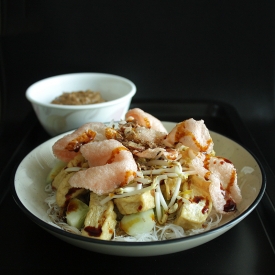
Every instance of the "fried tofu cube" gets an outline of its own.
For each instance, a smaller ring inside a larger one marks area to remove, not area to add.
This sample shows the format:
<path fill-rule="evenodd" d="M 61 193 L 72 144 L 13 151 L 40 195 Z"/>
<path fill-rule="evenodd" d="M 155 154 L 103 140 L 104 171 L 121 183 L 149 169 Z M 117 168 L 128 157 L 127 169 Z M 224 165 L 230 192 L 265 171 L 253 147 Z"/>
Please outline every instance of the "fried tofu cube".
<path fill-rule="evenodd" d="M 87 161 L 83 156 L 83 155 L 79 153 L 79 154 L 76 155 L 67 165 L 67 167 L 75 167 L 88 168 L 89 166 L 88 162 Z"/>
<path fill-rule="evenodd" d="M 143 193 L 127 197 L 119 198 L 115 199 L 114 202 L 116 205 L 119 211 L 122 215 L 134 214 L 135 213 L 146 211 L 155 207 L 155 200 L 150 190 Z"/>
<path fill-rule="evenodd" d="M 88 163 L 81 154 L 77 154 L 70 162 L 67 163 L 66 167 L 65 167 L 62 169 L 60 171 L 55 177 L 52 182 L 52 188 L 57 190 L 64 178 L 68 177 L 68 174 L 70 174 L 73 172 L 69 172 L 65 169 L 67 168 L 76 167 L 84 168 L 88 168 Z"/>
<path fill-rule="evenodd" d="M 56 200 L 58 207 L 62 207 L 66 206 L 66 202 L 70 199 L 74 198 L 88 191 L 82 188 L 73 188 L 69 183 L 69 179 L 76 173 L 74 172 L 68 172 L 64 167 L 57 175 L 54 179 L 52 183 L 52 188 L 57 190 L 56 191 Z M 69 168 L 73 167 L 77 167 L 86 168 L 87 166 L 87 162 L 81 154 L 76 155 L 69 163 L 65 166 Z"/>
<path fill-rule="evenodd" d="M 204 179 L 200 178 L 196 176 L 192 176 L 188 181 L 184 183 L 182 189 L 183 197 L 182 204 L 180 208 L 177 212 L 176 218 L 174 224 L 178 225 L 187 230 L 190 229 L 197 229 L 202 227 L 202 225 L 206 220 L 208 216 L 212 209 L 212 201 L 208 193 L 205 188 L 205 185 L 208 186 L 208 182 L 203 185 Z"/>
<path fill-rule="evenodd" d="M 74 175 L 74 171 L 70 173 L 64 174 L 64 176 L 63 178 L 59 184 L 56 193 L 56 202 L 59 207 L 65 207 L 67 202 L 71 199 L 76 197 L 87 192 L 88 191 L 82 188 L 73 188 L 69 183 L 69 179 Z"/>
<path fill-rule="evenodd" d="M 117 222 L 116 219 L 117 215 L 114 211 L 114 205 L 112 201 L 109 201 L 101 206 L 100 201 L 107 196 L 100 196 L 96 194 L 91 192 L 90 195 L 89 210 L 85 219 L 84 223 L 84 227 L 81 231 L 82 235 L 93 238 L 104 240 L 110 240 L 114 233 Z"/>
<path fill-rule="evenodd" d="M 203 224 L 208 216 L 209 212 L 205 210 L 209 208 L 209 201 L 205 198 L 202 197 L 197 199 L 199 200 L 197 201 L 186 203 L 186 202 L 182 204 L 181 208 L 178 210 L 176 218 L 174 222 L 174 224 L 178 225 L 187 230 L 190 229 L 194 229 L 201 228 Z"/>
<path fill-rule="evenodd" d="M 62 181 L 69 173 L 63 168 L 55 177 L 52 182 L 52 189 L 53 189 L 57 190 L 59 186 Z"/>
<path fill-rule="evenodd" d="M 163 184 L 160 186 L 162 193 L 164 197 L 167 201 L 171 200 L 172 197 L 175 189 L 176 188 L 177 180 L 176 178 L 169 178 L 165 180 L 164 179 L 164 184 Z"/>

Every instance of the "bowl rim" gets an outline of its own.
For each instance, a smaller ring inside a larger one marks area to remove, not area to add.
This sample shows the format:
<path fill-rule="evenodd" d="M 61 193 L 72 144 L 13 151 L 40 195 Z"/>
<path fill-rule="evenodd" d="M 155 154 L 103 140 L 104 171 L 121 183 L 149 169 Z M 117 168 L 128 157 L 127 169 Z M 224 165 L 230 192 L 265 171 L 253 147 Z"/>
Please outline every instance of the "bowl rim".
<path fill-rule="evenodd" d="M 174 244 L 179 243 L 183 241 L 191 241 L 194 239 L 204 238 L 206 236 L 214 234 L 219 234 L 219 230 L 223 233 L 230 229 L 241 221 L 253 211 L 261 200 L 265 192 L 266 186 L 266 174 L 262 164 L 254 153 L 243 145 L 233 139 L 214 131 L 210 131 L 212 132 L 225 137 L 231 140 L 237 144 L 245 149 L 254 159 L 258 165 L 262 175 L 261 180 L 262 180 L 261 185 L 259 192 L 254 200 L 250 206 L 242 212 L 239 216 L 235 217 L 231 220 L 217 227 L 204 232 L 193 235 L 172 239 L 167 240 L 144 242 L 132 242 L 118 241 L 102 240 L 93 238 L 89 238 L 84 236 L 71 233 L 47 223 L 34 215 L 25 207 L 19 198 L 16 191 L 15 184 L 15 180 L 11 187 L 11 193 L 14 200 L 20 209 L 33 221 L 38 225 L 43 228 L 50 232 L 63 236 L 63 237 L 83 242 L 99 244 L 103 246 L 115 246 L 132 247 L 143 247 L 158 246 L 168 244 Z M 19 166 L 18 165 L 14 173 L 14 179 Z M 29 155 L 32 151 L 30 151 L 21 162 Z M 39 145 L 40 146 L 48 140 Z"/>
<path fill-rule="evenodd" d="M 77 72 L 79 73 L 74 73 L 62 74 L 49 77 L 40 80 L 30 85 L 27 89 L 25 93 L 27 100 L 33 104 L 55 109 L 74 110 L 92 109 L 101 108 L 107 107 L 111 105 L 114 105 L 127 98 L 132 98 L 135 94 L 137 89 L 135 84 L 130 80 L 124 77 L 117 75 L 105 73 L 95 72 Z M 71 76 L 81 76 L 79 75 L 86 76 L 92 76 L 92 75 L 96 76 L 109 77 L 115 79 L 119 79 L 130 85 L 131 89 L 127 94 L 123 96 L 113 100 L 99 103 L 92 104 L 78 105 L 60 105 L 56 104 L 46 103 L 33 99 L 30 95 L 32 88 L 37 85 L 41 84 L 41 83 L 46 81 L 55 79 L 55 78 Z"/>

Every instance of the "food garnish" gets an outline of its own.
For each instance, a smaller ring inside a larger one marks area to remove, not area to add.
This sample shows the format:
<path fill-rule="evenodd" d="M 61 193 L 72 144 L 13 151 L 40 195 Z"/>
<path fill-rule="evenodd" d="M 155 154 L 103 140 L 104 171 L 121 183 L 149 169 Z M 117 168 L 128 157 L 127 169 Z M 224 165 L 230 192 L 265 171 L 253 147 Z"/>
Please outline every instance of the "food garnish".
<path fill-rule="evenodd" d="M 52 104 L 65 105 L 83 105 L 100 103 L 105 101 L 102 97 L 100 93 L 101 92 L 95 92 L 90 90 L 86 90 L 86 91 L 63 92 L 62 94 L 51 101 Z"/>

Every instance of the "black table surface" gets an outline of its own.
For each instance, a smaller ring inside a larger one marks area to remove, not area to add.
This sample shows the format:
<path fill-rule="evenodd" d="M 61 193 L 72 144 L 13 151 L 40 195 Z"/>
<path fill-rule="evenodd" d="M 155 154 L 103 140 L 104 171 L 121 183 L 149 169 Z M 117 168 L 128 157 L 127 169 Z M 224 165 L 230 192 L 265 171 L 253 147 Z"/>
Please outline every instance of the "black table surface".
<path fill-rule="evenodd" d="M 0 238 L 1 242 L 0 259 L 0 274 L 29 274 L 25 272 L 36 272 L 40 274 L 48 274 L 57 270 L 67 274 L 78 273 L 93 274 L 106 271 L 118 274 L 128 273 L 135 274 L 147 273 L 162 274 L 166 272 L 172 274 L 273 274 L 275 265 L 275 253 L 274 249 L 275 243 L 275 221 L 274 206 L 275 196 L 274 187 L 275 177 L 236 111 L 229 105 L 217 102 L 194 102 L 135 102 L 130 107 L 139 107 L 164 121 L 173 121 L 177 122 L 192 117 L 196 119 L 203 119 L 210 130 L 220 133 L 238 142 L 254 153 L 262 164 L 266 174 L 267 186 L 266 191 L 259 205 L 242 221 L 226 233 L 211 241 L 195 248 L 172 254 L 148 257 L 125 257 L 113 256 L 91 252 L 63 242 L 35 224 L 24 214 L 16 204 L 8 187 L 13 185 L 14 174 L 19 163 L 30 151 L 51 137 L 42 128 L 36 118 L 34 113 L 30 113 L 25 122 L 15 128 L 11 129 L 7 125 L 1 132 L 1 141 L 6 140 L 2 150 L 2 156 L 12 155 L 9 161 L 1 159 L 0 203 Z M 10 138 L 5 138 L 8 131 Z"/>

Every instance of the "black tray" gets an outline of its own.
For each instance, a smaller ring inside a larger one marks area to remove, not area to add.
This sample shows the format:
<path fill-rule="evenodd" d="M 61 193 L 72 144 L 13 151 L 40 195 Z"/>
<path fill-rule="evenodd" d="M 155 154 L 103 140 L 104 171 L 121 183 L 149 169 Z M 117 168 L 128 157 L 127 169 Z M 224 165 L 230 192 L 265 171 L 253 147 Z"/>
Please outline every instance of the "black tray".
<path fill-rule="evenodd" d="M 42 274 L 52 272 L 58 269 L 64 273 L 70 273 L 74 270 L 78 270 L 78 273 L 100 272 L 129 273 L 137 274 L 144 273 L 163 274 L 167 272 L 174 274 L 184 273 L 193 274 L 273 274 L 275 261 L 274 246 L 275 217 L 274 210 L 274 185 L 275 179 L 260 151 L 235 110 L 229 105 L 217 102 L 134 102 L 130 108 L 138 107 L 152 114 L 162 120 L 178 122 L 191 117 L 195 119 L 203 119 L 210 130 L 223 134 L 243 145 L 255 154 L 262 164 L 267 175 L 267 185 L 266 192 L 261 202 L 253 212 L 235 227 L 216 239 L 198 247 L 185 251 L 168 255 L 152 257 L 128 258 L 104 255 L 87 251 L 68 244 L 54 237 L 36 225 L 22 213 L 13 200 L 11 195 L 8 191 L 7 186 L 13 184 L 14 173 L 20 161 L 34 148 L 51 137 L 42 129 L 33 112 L 27 118 L 20 126 L 3 126 L 0 137 L 2 142 L 11 133 L 21 132 L 20 137 L 16 136 L 7 140 L 4 149 L 4 154 L 10 155 L 8 163 L 3 160 L 1 164 L 2 169 L 0 185 L 0 193 L 2 197 L 0 208 L 1 223 L 0 234 L 2 248 L 0 254 L 1 261 L 0 270 L 11 273 L 13 269 L 17 274 L 29 270 L 35 270 Z"/>

